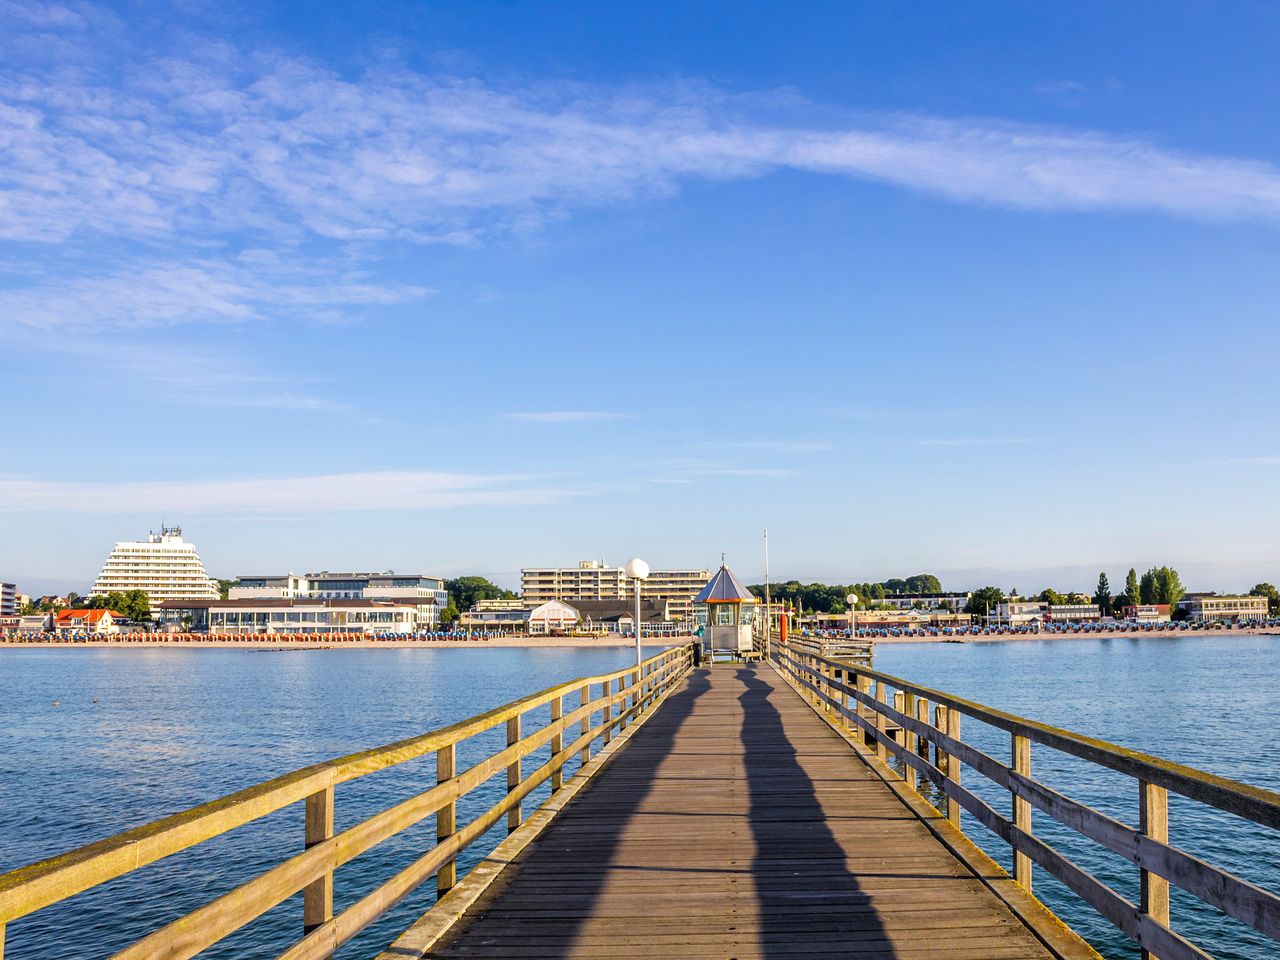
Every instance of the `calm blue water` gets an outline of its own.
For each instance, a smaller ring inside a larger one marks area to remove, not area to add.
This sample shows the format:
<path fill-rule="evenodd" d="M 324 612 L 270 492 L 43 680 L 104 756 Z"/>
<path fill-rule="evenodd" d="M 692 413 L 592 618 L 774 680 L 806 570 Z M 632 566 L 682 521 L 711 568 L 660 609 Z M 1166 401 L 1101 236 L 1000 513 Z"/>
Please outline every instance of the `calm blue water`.
<path fill-rule="evenodd" d="M 1259 636 L 1071 639 L 1001 643 L 879 646 L 874 657 L 878 669 L 1006 710 L 1272 790 L 1280 790 L 1280 638 Z M 1214 809 L 1170 795 L 1170 841 L 1268 890 L 1280 891 L 1280 835 Z M 1138 821 L 1136 783 L 1033 744 L 1033 775 L 1069 796 L 1136 827 Z M 1172 927 L 1219 960 L 1260 960 L 1280 956 L 1277 945 L 1174 888 L 1171 903 Z M 1032 828 L 1090 872 L 1136 903 L 1139 872 L 1131 864 L 1034 812 Z M 1038 867 L 1034 878 L 1036 893 L 1108 958 L 1137 957 L 1128 940 Z M 964 718 L 963 738 L 1008 763 L 1009 735 Z M 1008 869 L 1008 847 L 965 814 L 964 830 Z M 978 775 L 965 769 L 965 783 L 1000 813 L 1010 813 L 1008 793 L 986 786 Z"/>
<path fill-rule="evenodd" d="M 166 650 L 52 649 L 0 649 L 0 872 L 65 851 L 317 761 L 417 735 L 574 677 L 610 672 L 635 661 L 629 649 Z M 301 803 L 14 923 L 8 930 L 6 959 L 102 958 L 302 849 Z M 361 778 L 336 789 L 337 828 L 342 829 L 435 783 L 433 756 Z M 338 870 L 335 885 L 335 912 L 353 902 L 434 844 L 434 822 L 430 818 Z M 301 896 L 297 895 L 200 956 L 215 958 L 273 957 L 301 933 Z M 339 957 L 367 957 L 377 952 L 432 904 L 435 882 L 430 882 L 340 951 Z M 506 781 L 499 775 L 458 805 L 460 825 L 499 799 Z M 459 770 L 499 747 L 505 731 L 459 746 Z M 459 861 L 459 875 L 506 834 L 502 823 Z M 529 770 L 545 760 L 545 751 L 525 761 Z M 545 787 L 525 809 L 546 798 Z"/>
<path fill-rule="evenodd" d="M 632 662 L 625 649 L 319 650 L 305 651 L 0 649 L 0 873 L 299 767 L 437 727 L 572 677 L 606 672 Z M 877 651 L 877 667 L 990 704 L 1274 789 L 1280 789 L 1280 638 L 1187 637 L 1170 640 L 1077 639 L 993 644 L 885 646 Z M 11 925 L 5 955 L 20 960 L 103 957 L 301 849 L 302 806 L 296 806 Z M 1172 839 L 1272 890 L 1280 886 L 1280 845 L 1276 837 L 1176 798 L 1171 804 Z M 1032 759 L 1037 777 L 1125 821 L 1136 822 L 1134 784 L 1039 749 Z M 337 788 L 339 830 L 435 782 L 432 760 L 424 758 Z M 347 905 L 434 843 L 431 818 L 355 861 L 337 873 L 335 907 Z M 1270 959 L 1277 951 L 1249 931 L 1174 893 L 1174 926 L 1220 958 Z M 301 927 L 301 898 L 295 896 L 202 956 L 221 958 L 271 957 L 296 937 Z M 1038 870 L 1036 891 L 1110 958 L 1136 956 L 1104 921 Z M 1137 870 L 1036 815 L 1034 827 L 1085 867 L 1136 898 Z M 370 956 L 431 905 L 434 884 L 428 884 L 341 951 L 339 957 Z M 966 721 L 965 736 L 995 756 L 1005 757 L 1008 737 Z M 459 810 L 460 823 L 492 804 L 503 788 L 498 777 Z M 460 767 L 495 747 L 491 739 L 460 750 Z M 501 825 L 459 865 L 461 872 L 505 833 Z M 991 804 L 1007 813 L 1008 797 L 988 790 Z M 983 829 L 970 821 L 965 828 L 981 842 Z M 983 842 L 1004 863 L 1001 843 Z"/>

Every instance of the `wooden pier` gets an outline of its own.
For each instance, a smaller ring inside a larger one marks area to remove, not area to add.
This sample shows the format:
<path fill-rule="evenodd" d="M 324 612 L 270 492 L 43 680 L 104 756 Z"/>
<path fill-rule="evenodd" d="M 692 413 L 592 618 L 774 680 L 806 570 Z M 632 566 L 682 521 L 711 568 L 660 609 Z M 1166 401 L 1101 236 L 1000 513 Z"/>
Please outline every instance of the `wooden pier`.
<path fill-rule="evenodd" d="M 279 958 L 327 958 L 432 877 L 439 896 L 432 907 L 379 954 L 378 960 L 492 958 L 763 958 L 834 957 L 893 960 L 1097 959 L 1098 954 L 1033 896 L 1033 867 L 1053 875 L 1151 956 L 1163 960 L 1209 960 L 1195 927 L 1170 914 L 1170 884 L 1251 928 L 1271 944 L 1280 943 L 1280 897 L 1170 844 L 1167 796 L 1172 791 L 1272 832 L 1280 828 L 1280 795 L 1013 715 L 797 646 L 772 645 L 762 662 L 699 665 L 692 646 L 675 647 L 629 670 L 573 680 L 442 729 L 297 771 L 41 863 L 0 876 L 0 960 L 6 927 L 18 930 L 23 917 L 287 807 L 298 809 L 298 853 L 111 955 L 116 960 L 184 960 L 200 952 L 301 892 L 296 937 Z M 1076 757 L 1132 778 L 1135 825 L 1109 817 L 1032 778 L 1032 746 Z M 333 819 L 334 790 L 360 790 L 363 776 L 409 761 L 435 758 L 434 782 L 363 821 L 339 830 Z M 1142 897 L 1134 903 L 1075 864 L 1032 829 L 1031 808 L 1133 863 Z M 348 889 L 344 864 L 430 817 L 437 841 L 372 890 Z M 1012 849 L 1014 870 L 1007 874 L 963 832 L 962 809 Z M 961 716 L 1008 732 L 1009 755 L 994 758 L 961 738 Z M 455 875 L 458 855 L 504 820 L 509 835 L 464 877 Z M 505 731 L 505 745 L 459 770 L 458 745 L 490 731 Z M 482 812 L 460 817 L 459 802 L 493 778 L 505 778 L 506 793 Z M 1007 793 L 1005 813 L 979 797 L 965 779 L 977 774 Z M 917 788 L 927 781 L 942 799 L 937 810 Z M 528 812 L 537 789 L 550 790 L 550 797 Z"/>

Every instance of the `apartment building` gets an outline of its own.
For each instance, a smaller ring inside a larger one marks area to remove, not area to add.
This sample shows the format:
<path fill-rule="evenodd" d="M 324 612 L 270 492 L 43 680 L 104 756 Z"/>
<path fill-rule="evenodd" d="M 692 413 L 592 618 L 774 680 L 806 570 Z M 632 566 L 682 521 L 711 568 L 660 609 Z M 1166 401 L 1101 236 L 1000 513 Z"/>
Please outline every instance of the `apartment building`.
<path fill-rule="evenodd" d="M 633 586 L 621 567 L 610 566 L 603 561 L 580 561 L 576 567 L 526 568 L 521 572 L 521 591 L 523 599 L 542 602 L 555 599 L 569 601 L 618 600 L 633 597 Z M 711 578 L 711 571 L 703 569 L 654 569 L 643 583 L 641 593 L 643 599 L 667 601 L 669 615 L 673 621 L 691 620 L 693 615 L 693 599 Z"/>
<path fill-rule="evenodd" d="M 146 593 L 152 606 L 171 599 L 216 599 L 220 596 L 217 582 L 209 577 L 194 545 L 182 539 L 182 528 L 162 526 L 161 533 L 150 533 L 147 540 L 116 542 L 90 593 L 95 596 L 138 589 Z"/>

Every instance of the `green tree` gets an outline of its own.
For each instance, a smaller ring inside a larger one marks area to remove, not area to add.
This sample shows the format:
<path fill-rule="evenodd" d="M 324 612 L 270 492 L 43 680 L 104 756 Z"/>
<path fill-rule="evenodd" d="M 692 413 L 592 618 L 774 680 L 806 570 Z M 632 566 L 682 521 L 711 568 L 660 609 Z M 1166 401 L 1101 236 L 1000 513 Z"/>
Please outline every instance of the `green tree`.
<path fill-rule="evenodd" d="M 456 622 L 460 616 L 460 611 L 451 598 L 448 606 L 441 612 L 440 622 L 442 626 L 448 626 Z"/>
<path fill-rule="evenodd" d="M 942 587 L 938 578 L 930 574 L 919 574 L 906 579 L 904 593 L 942 593 Z"/>
<path fill-rule="evenodd" d="M 1140 586 L 1138 576 L 1135 569 L 1131 568 L 1126 577 L 1126 586 L 1124 596 L 1128 605 L 1138 605 L 1141 601 Z"/>
<path fill-rule="evenodd" d="M 1051 588 L 1046 588 L 1039 594 L 1038 599 L 1051 605 L 1061 605 L 1065 603 L 1066 599 L 1062 594 Z"/>
<path fill-rule="evenodd" d="M 470 609 L 478 600 L 493 599 L 517 599 L 516 594 L 502 588 L 481 576 L 464 576 L 458 578 L 446 580 L 445 585 L 451 600 L 459 610 Z"/>
<path fill-rule="evenodd" d="M 1178 604 L 1185 594 L 1186 590 L 1177 571 L 1172 568 L 1166 566 L 1158 569 L 1155 575 L 1157 604 L 1169 604 L 1171 609 L 1176 608 Z"/>
<path fill-rule="evenodd" d="M 968 603 L 965 608 L 964 612 L 976 615 L 985 615 L 993 609 L 1004 600 L 1004 594 L 1001 588 L 993 586 L 986 586 L 974 591 L 971 595 Z"/>
<path fill-rule="evenodd" d="M 1099 606 L 1101 613 L 1105 616 L 1111 616 L 1113 609 L 1113 600 L 1108 578 L 1105 572 L 1100 572 L 1097 585 L 1092 601 Z"/>
<path fill-rule="evenodd" d="M 1144 604 L 1154 604 L 1158 602 L 1156 598 L 1157 594 L 1155 580 L 1156 568 L 1151 568 L 1141 576 L 1139 583 L 1139 594 L 1140 602 Z"/>
<path fill-rule="evenodd" d="M 1262 596 L 1268 598 L 1268 611 L 1271 616 L 1280 615 L 1280 592 L 1274 585 L 1264 582 L 1255 585 L 1250 591 L 1250 596 Z"/>
<path fill-rule="evenodd" d="M 217 581 L 219 594 L 222 599 L 227 599 L 231 588 L 240 582 L 235 579 L 225 579 L 219 578 Z"/>

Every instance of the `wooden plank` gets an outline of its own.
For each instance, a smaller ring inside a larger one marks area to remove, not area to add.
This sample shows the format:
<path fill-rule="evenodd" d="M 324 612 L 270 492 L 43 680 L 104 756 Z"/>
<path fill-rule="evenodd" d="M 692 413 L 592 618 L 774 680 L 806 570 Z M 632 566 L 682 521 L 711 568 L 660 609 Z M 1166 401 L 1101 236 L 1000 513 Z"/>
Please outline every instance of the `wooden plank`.
<path fill-rule="evenodd" d="M 713 670 L 696 670 L 614 759 L 496 879 L 471 909 L 423 957 L 704 957 L 843 956 L 1046 958 L 1052 954 L 883 785 L 833 731 L 769 667 L 717 664 Z M 834 675 L 823 680 L 831 684 L 832 723 L 839 721 L 838 680 Z"/>
<path fill-rule="evenodd" d="M 1161 844 L 1168 843 L 1168 792 L 1162 787 L 1139 781 L 1140 813 L 1140 830 L 1144 835 Z M 1170 893 L 1168 880 L 1144 868 L 1140 874 L 1140 906 L 1143 913 L 1164 926 L 1168 926 L 1170 919 Z M 1160 960 L 1156 954 L 1144 946 L 1141 960 Z"/>
<path fill-rule="evenodd" d="M 1023 735 L 1012 734 L 1011 759 L 1014 772 L 1028 779 L 1031 775 L 1031 741 Z M 1032 814 L 1030 802 L 1018 795 L 1016 791 L 1011 791 L 1012 812 L 1014 825 L 1022 832 L 1029 835 L 1032 833 Z M 1025 889 L 1031 893 L 1033 884 L 1031 861 L 1027 855 L 1015 849 L 1014 854 L 1014 878 Z"/>
<path fill-rule="evenodd" d="M 456 831 L 456 801 L 451 800 L 436 812 L 436 833 L 438 846 L 450 839 Z M 438 784 L 450 782 L 456 775 L 456 744 L 450 744 L 437 752 L 436 765 L 436 776 Z M 442 896 L 456 884 L 456 861 L 451 861 L 441 867 L 437 874 L 437 894 Z"/>

